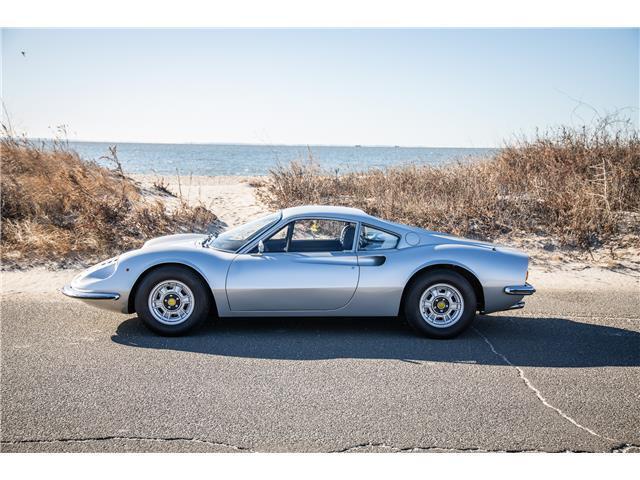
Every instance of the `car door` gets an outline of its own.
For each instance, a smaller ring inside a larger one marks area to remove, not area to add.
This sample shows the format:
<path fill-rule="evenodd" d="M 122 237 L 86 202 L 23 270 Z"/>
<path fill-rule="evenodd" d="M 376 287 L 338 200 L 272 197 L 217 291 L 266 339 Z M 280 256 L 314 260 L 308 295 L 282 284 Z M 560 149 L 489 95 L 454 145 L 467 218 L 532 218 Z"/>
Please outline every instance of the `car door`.
<path fill-rule="evenodd" d="M 284 228 L 263 242 L 266 248 L 262 254 L 256 252 L 237 255 L 229 267 L 226 284 L 227 296 L 231 310 L 236 312 L 279 311 L 325 311 L 338 309 L 349 303 L 357 287 L 359 275 L 358 260 L 353 247 L 356 227 L 354 223 L 330 219 L 298 219 L 286 227 L 288 234 L 282 235 Z"/>
<path fill-rule="evenodd" d="M 401 237 L 397 234 L 361 223 L 357 250 L 360 270 L 358 289 L 354 302 L 359 306 L 359 310 L 362 314 L 367 313 L 374 315 L 396 315 L 406 280 L 405 275 L 409 267 L 403 264 L 403 259 L 399 257 L 397 247 Z"/>

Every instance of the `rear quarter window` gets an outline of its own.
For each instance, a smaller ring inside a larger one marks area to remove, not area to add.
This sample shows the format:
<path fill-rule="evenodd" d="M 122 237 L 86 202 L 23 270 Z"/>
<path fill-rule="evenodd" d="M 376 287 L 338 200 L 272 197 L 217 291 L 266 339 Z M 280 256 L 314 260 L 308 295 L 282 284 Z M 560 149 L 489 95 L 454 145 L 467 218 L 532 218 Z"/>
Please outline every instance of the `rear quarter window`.
<path fill-rule="evenodd" d="M 362 225 L 359 241 L 358 249 L 361 251 L 368 251 L 388 249 L 392 249 L 397 247 L 399 240 L 399 236 L 376 228 L 365 225 Z"/>

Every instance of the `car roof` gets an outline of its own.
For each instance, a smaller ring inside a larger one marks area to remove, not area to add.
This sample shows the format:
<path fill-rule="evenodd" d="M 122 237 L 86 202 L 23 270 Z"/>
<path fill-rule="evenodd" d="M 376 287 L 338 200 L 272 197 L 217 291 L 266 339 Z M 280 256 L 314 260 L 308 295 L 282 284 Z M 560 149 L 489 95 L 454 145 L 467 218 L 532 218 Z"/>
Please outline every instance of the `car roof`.
<path fill-rule="evenodd" d="M 358 218 L 373 218 L 362 210 L 355 208 L 338 206 L 318 205 L 305 205 L 307 206 L 302 206 L 287 208 L 282 210 L 282 218 L 287 219 L 300 216 L 326 216 L 347 217 L 351 219 Z"/>
<path fill-rule="evenodd" d="M 282 215 L 281 222 L 288 222 L 291 218 L 306 217 L 318 217 L 333 218 L 347 220 L 354 222 L 363 222 L 381 228 L 385 228 L 400 234 L 414 229 L 409 226 L 384 220 L 369 214 L 360 209 L 348 207 L 321 205 L 308 205 L 288 208 L 282 210 Z"/>
<path fill-rule="evenodd" d="M 268 238 L 275 233 L 285 225 L 300 218 L 324 218 L 344 220 L 351 222 L 361 222 L 367 225 L 390 231 L 398 235 L 403 236 L 406 232 L 413 231 L 412 227 L 383 220 L 366 213 L 360 209 L 348 207 L 324 205 L 306 205 L 301 206 L 286 208 L 279 211 L 281 215 L 279 220 L 273 224 L 266 230 L 251 239 L 239 250 L 235 253 L 245 253 L 255 246 L 261 238 Z"/>

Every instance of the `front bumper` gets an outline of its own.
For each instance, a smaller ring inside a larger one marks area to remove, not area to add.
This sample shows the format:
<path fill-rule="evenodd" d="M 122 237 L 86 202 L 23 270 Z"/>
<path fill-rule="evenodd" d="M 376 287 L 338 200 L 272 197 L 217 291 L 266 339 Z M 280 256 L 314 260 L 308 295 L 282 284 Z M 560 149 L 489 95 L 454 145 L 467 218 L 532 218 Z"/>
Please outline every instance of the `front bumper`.
<path fill-rule="evenodd" d="M 62 290 L 63 294 L 69 297 L 74 298 L 85 300 L 118 300 L 120 297 L 120 295 L 116 293 L 102 292 L 89 291 L 77 289 L 70 285 L 65 285 Z"/>
<path fill-rule="evenodd" d="M 520 296 L 527 295 L 531 295 L 536 292 L 535 288 L 531 285 L 527 283 L 523 285 L 511 286 L 504 287 L 504 292 L 509 295 L 516 295 Z"/>

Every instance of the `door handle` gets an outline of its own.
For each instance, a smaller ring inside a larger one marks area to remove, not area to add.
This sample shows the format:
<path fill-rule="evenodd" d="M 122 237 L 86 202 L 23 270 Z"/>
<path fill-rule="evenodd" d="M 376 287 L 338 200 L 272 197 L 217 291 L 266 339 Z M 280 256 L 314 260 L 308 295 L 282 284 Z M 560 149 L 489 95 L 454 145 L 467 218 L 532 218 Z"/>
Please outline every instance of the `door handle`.
<path fill-rule="evenodd" d="M 360 266 L 380 266 L 384 264 L 386 260 L 386 256 L 367 256 L 365 257 L 360 257 L 358 258 L 358 262 Z"/>

